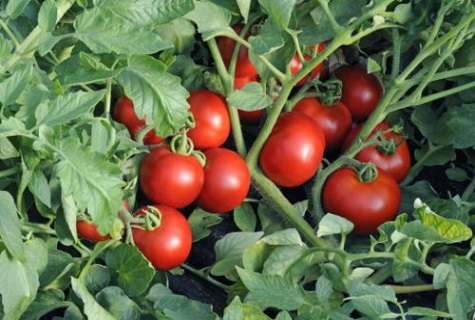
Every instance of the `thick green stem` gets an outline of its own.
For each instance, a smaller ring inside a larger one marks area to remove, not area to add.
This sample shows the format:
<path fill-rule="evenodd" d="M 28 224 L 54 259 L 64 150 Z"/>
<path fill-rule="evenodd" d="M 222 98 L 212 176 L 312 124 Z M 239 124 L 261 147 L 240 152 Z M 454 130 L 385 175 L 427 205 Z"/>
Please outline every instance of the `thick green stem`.
<path fill-rule="evenodd" d="M 407 294 L 421 292 L 434 291 L 435 289 L 433 285 L 431 284 L 424 284 L 422 285 L 409 285 L 405 286 L 393 285 L 382 285 L 384 286 L 388 286 L 392 288 L 396 294 Z"/>
<path fill-rule="evenodd" d="M 16 37 L 5 22 L 1 19 L 0 20 L 0 26 L 4 31 L 6 34 L 14 44 L 15 48 L 17 48 L 21 45 Z"/>

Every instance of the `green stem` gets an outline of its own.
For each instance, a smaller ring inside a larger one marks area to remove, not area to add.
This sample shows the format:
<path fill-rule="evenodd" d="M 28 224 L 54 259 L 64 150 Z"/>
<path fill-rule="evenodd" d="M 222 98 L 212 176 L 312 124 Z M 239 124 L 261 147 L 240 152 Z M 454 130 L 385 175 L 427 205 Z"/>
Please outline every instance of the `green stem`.
<path fill-rule="evenodd" d="M 401 52 L 401 43 L 402 41 L 400 36 L 399 29 L 395 28 L 394 28 L 391 33 L 392 37 L 393 47 L 393 57 L 391 75 L 391 83 L 396 78 L 400 70 Z"/>
<path fill-rule="evenodd" d="M 20 45 L 19 41 L 10 29 L 7 24 L 7 23 L 4 22 L 3 19 L 0 19 L 0 26 L 5 32 L 10 39 L 14 44 L 15 48 L 18 48 Z"/>
<path fill-rule="evenodd" d="M 13 167 L 0 171 L 0 179 L 9 177 L 16 174 L 20 172 L 20 169 L 16 166 L 14 167 Z"/>
<path fill-rule="evenodd" d="M 388 286 L 392 288 L 395 292 L 397 294 L 405 294 L 423 292 L 432 291 L 436 290 L 432 284 L 414 285 L 401 286 L 399 285 L 384 285 L 384 284 L 381 286 Z"/>
<path fill-rule="evenodd" d="M 182 268 L 199 277 L 203 279 L 224 291 L 229 292 L 231 291 L 231 287 L 222 283 L 211 277 L 210 277 L 208 273 L 200 270 L 198 270 L 184 263 L 184 264 L 181 265 Z"/>
<path fill-rule="evenodd" d="M 475 188 L 475 177 L 473 177 L 470 183 L 469 183 L 464 191 L 461 196 L 461 200 L 463 201 L 467 201 L 468 202 L 473 197 Z"/>
<path fill-rule="evenodd" d="M 107 248 L 116 243 L 116 241 L 112 240 L 108 240 L 106 241 L 98 242 L 94 247 L 94 248 L 90 254 L 89 258 L 85 265 L 82 269 L 80 274 L 78 278 L 79 278 L 80 281 L 84 281 L 86 275 L 90 267 L 100 254 L 107 249 Z"/>
<path fill-rule="evenodd" d="M 342 32 L 343 28 L 336 20 L 332 12 L 330 11 L 329 6 L 329 1 L 327 0 L 318 0 L 318 2 L 321 8 L 325 14 L 335 34 L 338 34 Z"/>
<path fill-rule="evenodd" d="M 426 165 L 426 162 L 431 159 L 432 155 L 433 154 L 446 147 L 447 146 L 441 145 L 433 145 L 429 143 L 429 148 L 427 152 L 421 157 L 419 159 L 414 165 L 412 165 L 406 177 L 400 184 L 402 186 L 406 186 L 412 181 L 413 181 Z"/>

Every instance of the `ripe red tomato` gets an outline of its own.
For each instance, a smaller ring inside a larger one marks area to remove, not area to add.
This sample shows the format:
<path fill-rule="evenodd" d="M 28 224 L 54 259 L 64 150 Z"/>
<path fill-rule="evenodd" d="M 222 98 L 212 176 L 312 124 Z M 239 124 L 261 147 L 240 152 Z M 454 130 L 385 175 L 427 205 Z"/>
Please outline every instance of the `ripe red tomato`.
<path fill-rule="evenodd" d="M 377 177 L 373 180 L 369 182 L 363 182 L 359 180 L 358 175 L 352 168 L 342 167 L 331 174 L 325 182 L 322 192 L 322 205 L 325 211 L 341 216 L 354 223 L 354 234 L 366 235 L 374 233 L 379 225 L 394 218 L 398 212 L 401 200 L 401 193 L 398 183 L 389 175 L 383 171 L 379 171 Z"/>
<path fill-rule="evenodd" d="M 298 55 L 299 54 L 294 54 L 294 55 L 290 63 L 290 71 L 292 75 L 294 75 L 303 68 L 303 64 Z M 303 85 L 310 75 L 310 80 L 311 79 L 314 79 L 318 77 L 324 66 L 323 62 L 319 64 L 310 72 L 310 74 L 300 80 L 297 84 L 297 86 L 299 86 Z M 316 46 L 316 53 L 319 54 L 325 49 L 325 43 L 321 43 Z M 310 61 L 312 59 L 312 55 L 304 54 L 303 56 L 306 61 Z M 312 46 L 311 49 L 315 51 L 315 46 Z"/>
<path fill-rule="evenodd" d="M 354 158 L 362 162 L 370 162 L 375 164 L 378 168 L 383 170 L 390 174 L 397 182 L 401 182 L 407 175 L 410 169 L 411 163 L 411 157 L 409 148 L 403 136 L 397 133 L 389 132 L 384 135 L 384 139 L 388 141 L 392 140 L 393 142 L 386 148 L 376 145 L 366 147 L 356 154 Z M 362 123 L 353 128 L 346 137 L 343 143 L 343 151 L 348 148 L 361 129 L 364 124 Z M 378 131 L 384 131 L 390 129 L 391 125 L 387 122 L 383 122 L 378 124 L 368 138 L 368 139 Z"/>
<path fill-rule="evenodd" d="M 226 140 L 230 134 L 231 126 L 227 106 L 223 98 L 214 92 L 207 90 L 195 90 L 190 92 L 188 102 L 190 106 L 190 111 L 195 119 L 195 127 L 191 129 L 187 132 L 187 136 L 193 141 L 195 148 L 203 150 L 221 146 Z"/>
<path fill-rule="evenodd" d="M 168 148 L 162 147 L 154 149 L 144 157 L 140 165 L 139 179 L 141 190 L 153 203 L 165 205 L 175 208 L 182 208 L 192 203 L 198 196 L 202 188 L 204 181 L 204 174 L 203 169 L 199 161 L 193 155 L 184 155 L 171 152 Z"/>
<path fill-rule="evenodd" d="M 205 151 L 206 160 L 206 164 L 204 168 L 205 180 L 203 188 L 195 203 L 208 212 L 219 213 L 225 213 L 230 211 L 242 203 L 248 193 L 250 186 L 250 175 L 249 170 L 245 162 L 239 154 L 231 150 L 223 148 L 214 148 Z"/>
<path fill-rule="evenodd" d="M 116 102 L 113 111 L 112 115 L 113 119 L 125 125 L 127 128 L 132 138 L 136 139 L 138 133 L 146 124 L 145 119 L 139 119 L 135 112 L 133 102 L 126 95 L 121 95 Z M 143 139 L 143 143 L 149 145 L 162 143 L 163 138 L 156 135 L 153 129 L 146 133 Z"/>
<path fill-rule="evenodd" d="M 152 206 L 160 212 L 160 225 L 152 230 L 145 230 L 132 226 L 132 234 L 135 245 L 151 263 L 157 269 L 165 271 L 175 268 L 185 262 L 189 255 L 192 245 L 192 230 L 185 216 L 175 209 L 164 205 L 156 205 Z M 144 206 L 134 212 L 134 216 L 140 216 L 145 214 L 148 207 Z"/>
<path fill-rule="evenodd" d="M 238 109 L 239 118 L 242 123 L 251 125 L 255 125 L 259 124 L 263 114 L 264 110 L 262 109 L 250 111 L 247 111 Z M 249 77 L 238 77 L 234 79 L 234 85 L 236 89 L 240 89 L 245 86 L 248 82 L 256 81 L 256 79 Z"/>
<path fill-rule="evenodd" d="M 236 61 L 235 76 L 238 77 L 257 77 L 258 73 L 249 57 L 248 50 L 247 48 L 241 45 L 239 49 L 238 56 Z M 229 67 L 233 54 L 236 44 L 235 40 L 227 37 L 219 37 L 217 41 L 218 47 L 226 67 Z M 232 28 L 239 35 L 242 29 L 242 25 L 237 25 Z M 249 36 L 249 33 L 245 37 L 246 40 Z"/>
<path fill-rule="evenodd" d="M 325 136 L 326 145 L 325 149 L 325 153 L 332 153 L 340 150 L 343 141 L 350 130 L 352 125 L 351 115 L 347 107 L 342 102 L 338 102 L 334 105 L 328 106 L 323 105 L 318 98 L 308 97 L 298 102 L 293 109 L 294 112 L 301 112 L 312 118 L 322 130 Z"/>
<path fill-rule="evenodd" d="M 375 108 L 379 102 L 383 94 L 383 90 L 378 78 L 373 74 L 368 73 L 365 69 L 355 66 L 345 65 L 340 67 L 335 71 L 335 75 L 342 81 L 342 95 L 341 100 L 348 108 L 352 116 L 353 120 L 357 122 L 365 120 Z"/>
<path fill-rule="evenodd" d="M 295 112 L 289 112 L 281 115 L 267 140 L 264 145 L 259 156 L 259 163 L 266 176 L 276 184 L 283 187 L 292 187 L 300 185 L 309 180 L 316 172 L 322 160 L 325 147 L 325 138 L 322 130 L 317 126 L 311 118 L 301 113 Z"/>

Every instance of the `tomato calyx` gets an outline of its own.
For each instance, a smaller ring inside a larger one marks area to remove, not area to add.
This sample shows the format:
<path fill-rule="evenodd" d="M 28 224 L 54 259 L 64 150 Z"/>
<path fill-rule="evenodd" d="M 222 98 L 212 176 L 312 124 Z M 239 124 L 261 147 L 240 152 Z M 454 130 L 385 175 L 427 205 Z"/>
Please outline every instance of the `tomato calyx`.
<path fill-rule="evenodd" d="M 160 227 L 161 223 L 161 213 L 159 209 L 154 206 L 148 205 L 150 206 L 146 206 L 146 209 L 142 211 L 140 215 L 133 218 L 131 227 L 139 229 L 150 231 L 154 230 L 159 227 Z"/>
<path fill-rule="evenodd" d="M 322 92 L 319 97 L 320 101 L 323 106 L 328 106 L 330 107 L 335 105 L 341 100 L 342 90 L 342 84 L 341 80 L 335 78 L 327 81 L 322 84 Z"/>
<path fill-rule="evenodd" d="M 181 132 L 173 137 L 170 142 L 170 148 L 171 152 L 187 156 L 193 156 L 198 160 L 202 167 L 204 167 L 206 163 L 206 158 L 205 154 L 201 151 L 194 148 L 194 144 L 192 140 L 186 135 L 187 129 L 183 129 Z"/>
<path fill-rule="evenodd" d="M 358 180 L 363 183 L 369 183 L 377 179 L 378 175 L 378 171 L 377 166 L 372 163 L 360 163 L 353 168 L 357 174 Z"/>

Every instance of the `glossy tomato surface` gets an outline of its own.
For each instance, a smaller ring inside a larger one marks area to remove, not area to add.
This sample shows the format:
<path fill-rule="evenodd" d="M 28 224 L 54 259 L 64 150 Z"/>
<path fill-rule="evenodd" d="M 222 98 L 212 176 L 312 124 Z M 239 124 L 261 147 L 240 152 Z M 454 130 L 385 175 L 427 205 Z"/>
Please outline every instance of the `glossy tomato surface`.
<path fill-rule="evenodd" d="M 220 95 L 208 90 L 195 90 L 190 92 L 188 102 L 190 106 L 190 111 L 195 119 L 195 127 L 191 129 L 187 132 L 187 136 L 192 140 L 196 149 L 204 150 L 221 146 L 226 140 L 230 133 L 231 127 L 228 109 L 224 100 Z"/>
<path fill-rule="evenodd" d="M 377 178 L 369 182 L 364 182 L 360 181 L 356 172 L 350 168 L 344 167 L 337 170 L 330 175 L 325 182 L 322 192 L 322 205 L 325 211 L 341 216 L 354 223 L 354 234 L 366 235 L 374 233 L 379 225 L 394 218 L 398 212 L 401 200 L 401 193 L 398 183 L 389 175 L 383 171 L 379 171 Z"/>
<path fill-rule="evenodd" d="M 239 49 L 238 56 L 236 62 L 235 77 L 257 77 L 258 73 L 249 57 L 248 49 L 241 45 Z M 233 54 L 236 44 L 235 40 L 227 37 L 219 37 L 217 41 L 219 50 L 223 59 L 225 66 L 229 68 Z M 233 27 L 235 32 L 239 35 L 242 30 L 242 25 L 237 25 Z M 249 33 L 245 37 L 246 40 L 249 36 Z"/>
<path fill-rule="evenodd" d="M 321 62 L 310 72 L 311 73 L 297 82 L 297 86 L 303 85 L 308 78 L 313 79 L 317 78 L 324 67 L 324 62 Z M 294 54 L 290 63 L 290 71 L 292 75 L 294 75 L 303 68 L 303 64 L 301 60 L 298 55 L 299 54 Z M 316 53 L 319 54 L 325 49 L 325 43 L 321 43 L 316 46 Z M 303 54 L 305 61 L 310 61 L 312 58 L 312 56 L 307 54 Z M 312 50 L 315 50 L 315 46 L 312 46 Z"/>
<path fill-rule="evenodd" d="M 373 74 L 368 73 L 365 69 L 355 66 L 343 65 L 335 71 L 335 75 L 342 81 L 342 93 L 341 100 L 349 109 L 353 119 L 356 123 L 362 121 L 368 118 L 368 117 L 378 104 L 383 94 L 383 90 L 379 79 Z"/>
<path fill-rule="evenodd" d="M 238 109 L 239 118 L 242 123 L 250 125 L 255 125 L 259 124 L 263 115 L 264 111 L 264 109 L 255 110 L 251 111 L 247 111 Z M 256 81 L 256 79 L 249 77 L 236 77 L 234 80 L 234 86 L 236 89 L 240 89 L 245 86 L 248 82 Z M 235 106 L 238 107 L 240 106 Z"/>
<path fill-rule="evenodd" d="M 246 197 L 250 187 L 250 175 L 249 170 L 245 162 L 239 154 L 229 149 L 223 148 L 215 148 L 205 151 L 206 160 L 206 164 L 204 168 L 205 180 L 203 188 L 195 203 L 208 212 L 217 213 L 225 213 L 230 211 L 241 204 Z"/>
<path fill-rule="evenodd" d="M 97 242 L 104 241 L 110 239 L 110 235 L 102 235 L 99 233 L 97 225 L 91 222 L 85 220 L 79 219 L 78 219 L 76 223 L 76 226 L 78 234 L 81 238 L 88 240 L 92 242 Z"/>
<path fill-rule="evenodd" d="M 270 135 L 264 145 L 259 156 L 259 163 L 266 176 L 279 186 L 286 187 L 294 187 L 302 184 L 309 180 L 316 172 L 320 165 L 322 160 L 325 147 L 325 139 L 323 131 L 317 126 L 311 118 L 301 113 L 295 112 L 288 112 L 280 116 Z"/>
<path fill-rule="evenodd" d="M 188 258 L 192 245 L 192 233 L 191 228 L 185 216 L 176 209 L 162 205 L 153 206 L 160 212 L 160 225 L 156 228 L 152 230 L 145 230 L 132 226 L 132 234 L 135 245 L 151 263 L 157 269 L 166 271 L 178 267 Z M 147 207 L 143 207 L 135 211 L 134 216 L 142 216 Z"/>
<path fill-rule="evenodd" d="M 326 106 L 322 104 L 318 98 L 310 97 L 306 97 L 298 102 L 293 109 L 294 112 L 300 112 L 307 115 L 315 121 L 316 125 L 321 128 L 325 136 L 326 146 L 325 153 L 332 153 L 340 150 L 343 141 L 351 129 L 352 124 L 351 115 L 348 109 L 341 101 L 331 106 Z"/>
<path fill-rule="evenodd" d="M 145 119 L 139 119 L 135 111 L 133 102 L 126 95 L 121 95 L 116 102 L 113 111 L 112 115 L 113 119 L 125 125 L 133 139 L 137 139 L 138 132 L 146 125 Z M 158 144 L 162 142 L 163 138 L 156 135 L 154 130 L 152 129 L 145 134 L 143 138 L 143 143 L 149 145 Z"/>
<path fill-rule="evenodd" d="M 370 162 L 375 164 L 378 168 L 383 170 L 390 174 L 396 181 L 401 182 L 407 175 L 411 166 L 411 154 L 407 143 L 402 135 L 392 132 L 385 132 L 384 137 L 388 142 L 392 140 L 392 148 L 384 148 L 381 146 L 375 145 L 367 146 L 355 155 L 355 159 L 361 162 Z M 343 150 L 347 149 L 360 131 L 364 123 L 361 123 L 352 129 L 343 142 Z M 391 128 L 390 124 L 386 122 L 378 124 L 368 138 L 369 139 L 379 131 L 383 132 Z"/>
<path fill-rule="evenodd" d="M 141 189 L 146 196 L 155 204 L 161 204 L 176 208 L 182 208 L 192 203 L 200 193 L 204 182 L 204 174 L 203 169 L 199 161 L 193 155 L 185 155 L 174 153 L 164 147 L 160 147 L 154 149 L 144 157 L 140 165 L 139 180 Z"/>

